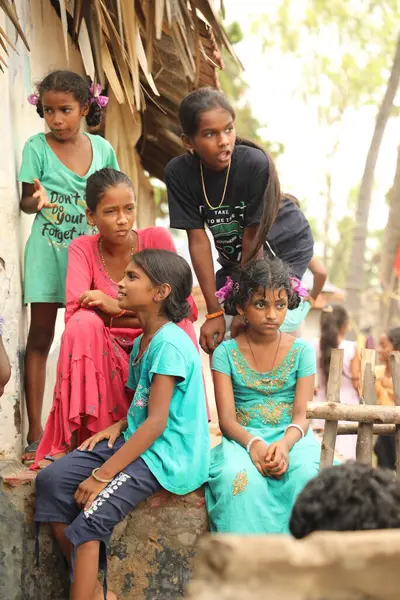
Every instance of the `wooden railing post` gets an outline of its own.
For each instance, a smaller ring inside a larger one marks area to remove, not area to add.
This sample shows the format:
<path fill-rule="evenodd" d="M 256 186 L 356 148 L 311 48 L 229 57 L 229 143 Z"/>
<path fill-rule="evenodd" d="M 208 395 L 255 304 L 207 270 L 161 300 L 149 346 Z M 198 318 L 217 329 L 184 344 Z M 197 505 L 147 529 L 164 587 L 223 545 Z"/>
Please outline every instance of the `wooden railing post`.
<path fill-rule="evenodd" d="M 343 366 L 343 350 L 334 349 L 331 356 L 330 367 L 327 388 L 327 402 L 340 402 L 340 392 L 341 378 Z M 320 470 L 333 464 L 337 433 L 338 423 L 337 419 L 335 420 L 326 420 L 324 430 L 321 450 L 320 463 Z"/>
<path fill-rule="evenodd" d="M 393 384 L 394 396 L 396 406 L 400 406 L 400 352 L 396 351 L 391 353 L 389 359 L 391 370 Z M 399 475 L 400 471 L 400 425 L 396 425 L 395 428 L 396 461 L 396 471 Z"/>
<path fill-rule="evenodd" d="M 375 387 L 375 377 L 374 373 L 375 363 L 375 351 L 364 349 L 361 354 L 362 398 L 362 402 L 367 405 L 375 405 L 377 402 Z M 358 430 L 356 450 L 356 458 L 359 463 L 372 464 L 373 440 L 373 423 L 366 423 L 361 421 L 358 426 Z"/>

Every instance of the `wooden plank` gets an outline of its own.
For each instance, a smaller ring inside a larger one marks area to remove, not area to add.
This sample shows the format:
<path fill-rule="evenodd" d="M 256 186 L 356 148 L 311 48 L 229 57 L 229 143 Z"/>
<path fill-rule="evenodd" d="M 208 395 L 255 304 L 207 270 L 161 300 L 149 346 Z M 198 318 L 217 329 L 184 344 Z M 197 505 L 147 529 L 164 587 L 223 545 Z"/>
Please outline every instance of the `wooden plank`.
<path fill-rule="evenodd" d="M 341 377 L 343 366 L 343 360 L 344 350 L 334 349 L 331 356 L 330 367 L 327 388 L 327 400 L 333 403 L 340 403 L 340 393 Z M 324 430 L 321 448 L 320 465 L 320 470 L 333 464 L 337 433 L 338 423 L 337 419 L 329 419 L 331 420 L 326 420 Z"/>
<path fill-rule="evenodd" d="M 395 435 L 396 426 L 391 424 L 373 424 L 373 435 Z M 352 423 L 339 423 L 338 428 L 337 435 L 357 435 L 358 431 L 358 423 L 354 422 Z"/>
<path fill-rule="evenodd" d="M 391 370 L 395 403 L 398 408 L 400 405 L 400 353 L 398 351 L 390 353 L 389 362 Z M 400 425 L 397 423 L 395 432 L 396 454 L 396 470 L 397 474 L 400 474 Z"/>
<path fill-rule="evenodd" d="M 375 377 L 374 373 L 375 363 L 375 350 L 364 349 L 361 354 L 362 396 L 364 402 L 364 406 L 373 406 L 377 404 L 377 400 L 375 388 Z M 356 461 L 367 464 L 372 464 L 373 441 L 373 423 L 362 422 L 362 419 L 358 427 L 356 450 Z"/>
<path fill-rule="evenodd" d="M 308 403 L 306 415 L 308 419 L 312 418 L 329 420 L 340 420 L 353 422 L 357 421 L 361 422 L 383 424 L 400 424 L 400 406 L 394 406 L 354 405 L 339 403 L 323 403 L 312 402 Z"/>

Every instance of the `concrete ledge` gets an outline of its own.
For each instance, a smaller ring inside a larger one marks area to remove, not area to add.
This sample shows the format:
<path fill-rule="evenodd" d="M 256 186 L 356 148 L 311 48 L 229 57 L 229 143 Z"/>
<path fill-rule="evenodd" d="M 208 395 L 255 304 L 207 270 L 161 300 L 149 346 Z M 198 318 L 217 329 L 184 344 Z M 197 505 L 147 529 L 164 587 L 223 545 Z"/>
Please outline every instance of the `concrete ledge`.
<path fill-rule="evenodd" d="M 192 581 L 188 589 L 187 598 L 191 600 L 387 600 L 398 600 L 400 584 L 400 531 L 395 529 L 382 531 L 339 533 L 317 533 L 304 540 L 295 540 L 287 536 L 240 537 L 234 536 L 209 536 L 200 541 Z"/>
<path fill-rule="evenodd" d="M 173 495 L 163 490 L 136 508 L 115 530 L 111 541 L 109 567 L 109 587 L 117 593 L 118 599 L 143 600 L 174 600 L 183 596 L 184 589 L 190 578 L 195 545 L 199 537 L 209 529 L 202 489 L 183 497 Z M 0 461 L 0 600 L 66 600 L 68 596 L 68 570 L 48 526 L 42 526 L 40 532 L 40 566 L 36 567 L 33 515 L 35 498 L 34 489 L 35 474 L 16 461 Z"/>

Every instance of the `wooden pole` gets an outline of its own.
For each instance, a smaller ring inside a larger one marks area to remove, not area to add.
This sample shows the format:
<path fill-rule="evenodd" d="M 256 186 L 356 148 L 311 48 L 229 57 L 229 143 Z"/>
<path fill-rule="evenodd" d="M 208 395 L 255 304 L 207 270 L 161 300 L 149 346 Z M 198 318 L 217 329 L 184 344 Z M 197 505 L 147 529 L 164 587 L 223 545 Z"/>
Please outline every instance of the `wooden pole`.
<path fill-rule="evenodd" d="M 398 408 L 400 405 L 400 353 L 397 351 L 391 353 L 389 359 L 391 370 L 393 385 L 395 403 Z M 400 424 L 396 424 L 395 436 L 396 450 L 396 470 L 397 474 L 400 474 Z"/>
<path fill-rule="evenodd" d="M 327 397 L 328 403 L 340 403 L 340 393 L 341 377 L 343 366 L 343 358 L 344 350 L 334 349 L 331 354 L 330 367 L 327 388 Z M 338 423 L 338 419 L 335 418 L 326 420 L 324 430 L 321 450 L 320 463 L 320 470 L 333 464 L 337 433 Z"/>
<path fill-rule="evenodd" d="M 363 349 L 361 356 L 362 393 L 362 397 L 366 407 L 376 405 L 377 401 L 375 389 L 375 377 L 374 373 L 375 361 L 375 351 L 371 350 Z M 372 464 L 373 440 L 373 423 L 360 420 L 358 428 L 356 451 L 356 460 L 361 463 Z"/>
<path fill-rule="evenodd" d="M 400 424 L 400 407 L 394 406 L 355 405 L 338 403 L 325 403 L 309 402 L 307 408 L 306 417 L 310 418 L 330 420 L 340 420 L 354 422 L 356 421 L 361 422 L 381 424 Z"/>
<path fill-rule="evenodd" d="M 358 423 L 353 422 L 351 423 L 339 423 L 338 428 L 337 435 L 358 435 Z M 391 424 L 374 424 L 373 427 L 373 435 L 394 435 L 396 430 L 396 426 Z"/>

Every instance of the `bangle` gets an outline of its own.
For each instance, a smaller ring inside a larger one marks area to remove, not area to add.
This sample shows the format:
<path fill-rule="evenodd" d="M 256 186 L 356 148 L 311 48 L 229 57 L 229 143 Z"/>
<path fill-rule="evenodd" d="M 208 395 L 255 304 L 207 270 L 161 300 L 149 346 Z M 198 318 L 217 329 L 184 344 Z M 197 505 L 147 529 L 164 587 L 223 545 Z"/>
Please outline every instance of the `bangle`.
<path fill-rule="evenodd" d="M 219 311 L 214 313 L 208 314 L 205 315 L 206 319 L 210 320 L 211 319 L 217 318 L 224 315 L 224 310 L 222 309 Z"/>
<path fill-rule="evenodd" d="M 301 437 L 302 439 L 305 435 L 304 429 L 299 425 L 294 423 L 293 423 L 286 427 L 285 432 L 290 428 L 295 428 L 301 433 Z"/>
<path fill-rule="evenodd" d="M 113 325 L 113 319 L 115 319 L 122 316 L 126 313 L 126 310 L 122 310 L 121 312 L 116 315 L 115 315 L 110 318 L 110 322 L 109 327 L 111 329 Z"/>
<path fill-rule="evenodd" d="M 112 482 L 114 478 L 107 480 L 100 478 L 97 474 L 100 468 L 96 468 L 92 471 L 91 475 L 97 482 L 104 483 L 110 483 Z"/>
<path fill-rule="evenodd" d="M 248 443 L 246 447 L 247 454 L 248 453 L 250 453 L 251 446 L 252 446 L 254 442 L 259 441 L 260 441 L 264 442 L 263 438 L 262 438 L 258 436 L 257 437 L 253 437 Z"/>

